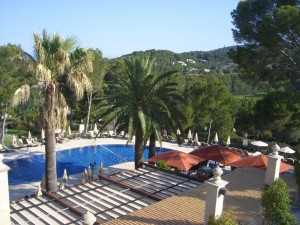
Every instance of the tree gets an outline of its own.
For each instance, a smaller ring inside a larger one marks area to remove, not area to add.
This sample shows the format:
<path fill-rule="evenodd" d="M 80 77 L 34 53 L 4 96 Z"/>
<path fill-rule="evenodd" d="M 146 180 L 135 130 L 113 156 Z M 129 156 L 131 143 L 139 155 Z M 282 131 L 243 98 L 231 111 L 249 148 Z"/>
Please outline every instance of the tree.
<path fill-rule="evenodd" d="M 93 70 L 94 71 L 89 74 L 88 74 L 90 79 L 93 84 L 93 90 L 89 93 L 86 94 L 86 120 L 85 131 L 87 134 L 89 125 L 91 110 L 92 105 L 92 101 L 100 98 L 100 97 L 103 92 L 103 79 L 107 66 L 107 62 L 106 60 L 102 58 L 102 52 L 98 49 L 95 50 L 91 49 L 87 50 L 93 55 Z"/>
<path fill-rule="evenodd" d="M 106 99 L 106 103 L 102 109 L 101 118 L 105 118 L 105 122 L 102 127 L 108 126 L 107 125 L 116 118 L 116 126 L 120 129 L 127 127 L 128 139 L 130 142 L 135 134 L 135 169 L 142 167 L 143 159 L 143 154 L 145 135 L 148 127 L 158 121 L 152 116 L 156 114 L 158 118 L 163 111 L 162 117 L 165 118 L 166 115 L 171 118 L 177 101 L 183 101 L 178 90 L 178 84 L 173 78 L 177 75 L 172 72 L 161 75 L 155 75 L 150 72 L 154 61 L 148 58 L 142 59 L 134 59 L 130 58 L 119 61 L 119 65 L 122 70 L 117 82 L 108 84 L 109 86 L 109 93 Z"/>
<path fill-rule="evenodd" d="M 224 83 L 216 77 L 212 77 L 211 79 L 206 79 L 198 78 L 192 79 L 192 83 L 187 86 L 186 98 L 190 99 L 190 104 L 193 110 L 193 122 L 192 126 L 194 131 L 203 136 L 205 135 L 204 127 L 207 127 L 210 123 L 211 125 L 212 132 L 217 132 L 224 139 L 232 132 L 234 123 L 234 116 L 237 110 L 237 102 L 230 94 L 228 87 L 226 87 Z"/>
<path fill-rule="evenodd" d="M 268 220 L 270 225 L 271 224 L 278 224 L 293 225 L 297 224 L 296 221 L 295 217 L 291 214 L 289 213 L 290 207 L 290 199 L 287 184 L 280 178 L 271 186 L 266 186 L 263 191 L 262 198 L 262 206 L 265 208 L 264 215 Z"/>
<path fill-rule="evenodd" d="M 245 1 L 240 1 L 236 9 L 231 13 L 235 27 L 233 34 L 235 41 L 241 44 L 235 51 L 231 51 L 230 56 L 242 69 L 245 78 L 253 83 L 266 81 L 272 85 L 285 85 L 291 92 L 299 91 L 300 87 L 300 25 L 300 8 L 299 10 L 300 1 L 296 0 L 247 0 Z"/>
<path fill-rule="evenodd" d="M 12 113 L 9 111 L 9 107 L 10 98 L 16 88 L 20 86 L 25 83 L 32 83 L 32 74 L 28 72 L 24 73 L 24 68 L 19 66 L 16 62 L 12 61 L 13 57 L 23 51 L 20 46 L 9 44 L 8 45 L 0 46 L 0 114 L 3 121 L 1 128 L 2 128 L 1 137 L 1 143 L 3 146 L 4 138 L 4 132 L 6 124 L 5 123 L 7 115 Z"/>
<path fill-rule="evenodd" d="M 63 93 L 66 89 L 73 90 L 77 99 L 82 98 L 85 91 L 90 91 L 92 87 L 89 78 L 82 72 L 88 68 L 92 68 L 90 58 L 86 51 L 76 46 L 76 39 L 72 37 L 64 39 L 58 34 L 49 35 L 44 29 L 42 35 L 34 34 L 34 57 L 24 52 L 23 53 L 21 59 L 26 62 L 29 68 L 33 68 L 36 73 L 36 85 L 32 86 L 26 84 L 17 89 L 14 95 L 12 103 L 13 106 L 25 103 L 28 99 L 30 95 L 30 88 L 41 88 L 41 96 L 44 97 L 44 103 L 40 110 L 40 115 L 45 127 L 45 147 L 46 161 L 45 166 L 46 190 L 50 192 L 57 190 L 56 160 L 55 141 L 55 131 L 56 127 L 65 128 L 66 116 L 66 100 Z"/>

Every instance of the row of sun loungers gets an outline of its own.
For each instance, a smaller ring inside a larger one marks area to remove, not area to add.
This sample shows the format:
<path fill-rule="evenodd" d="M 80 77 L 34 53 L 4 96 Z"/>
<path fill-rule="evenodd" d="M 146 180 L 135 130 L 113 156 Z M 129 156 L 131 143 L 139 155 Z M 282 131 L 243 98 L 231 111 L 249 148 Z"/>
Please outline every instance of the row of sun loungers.
<path fill-rule="evenodd" d="M 38 142 L 35 138 L 30 139 L 26 138 L 24 138 L 24 143 L 22 138 L 18 138 L 20 139 L 16 139 L 16 141 L 12 141 L 12 148 L 18 148 L 29 147 L 33 147 L 41 145 L 43 143 Z"/>

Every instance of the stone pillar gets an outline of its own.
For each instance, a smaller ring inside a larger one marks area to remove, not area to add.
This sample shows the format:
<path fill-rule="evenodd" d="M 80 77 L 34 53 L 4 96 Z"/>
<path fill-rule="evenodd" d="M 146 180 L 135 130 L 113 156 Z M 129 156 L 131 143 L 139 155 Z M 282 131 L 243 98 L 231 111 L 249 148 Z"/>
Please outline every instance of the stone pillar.
<path fill-rule="evenodd" d="M 225 187 L 228 183 L 228 182 L 221 179 L 221 176 L 223 173 L 222 169 L 217 166 L 214 170 L 214 178 L 204 182 L 206 183 L 207 189 L 206 202 L 205 207 L 204 224 L 207 224 L 209 217 L 212 216 L 216 218 L 218 218 L 221 216 L 223 208 L 224 195 L 226 194 L 226 190 Z"/>
<path fill-rule="evenodd" d="M 0 224 L 11 224 L 10 217 L 10 204 L 9 195 L 8 176 L 8 171 L 10 168 L 2 162 L 3 158 L 4 158 L 2 154 L 0 154 L 0 188 L 1 192 L 0 197 Z"/>
<path fill-rule="evenodd" d="M 280 170 L 281 160 L 283 157 L 278 155 L 278 150 L 281 148 L 276 144 L 272 146 L 272 148 L 273 152 L 271 156 L 268 156 L 268 162 L 266 174 L 265 180 L 266 184 L 271 185 L 273 185 L 275 181 L 279 178 L 279 174 Z"/>

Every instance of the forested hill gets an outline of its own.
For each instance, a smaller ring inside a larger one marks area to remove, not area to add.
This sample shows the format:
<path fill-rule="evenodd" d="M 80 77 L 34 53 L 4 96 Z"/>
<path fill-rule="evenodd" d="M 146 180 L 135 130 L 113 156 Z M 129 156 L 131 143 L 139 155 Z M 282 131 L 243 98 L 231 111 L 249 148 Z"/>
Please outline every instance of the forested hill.
<path fill-rule="evenodd" d="M 174 70 L 180 71 L 185 74 L 208 74 L 212 73 L 217 74 L 225 74 L 234 72 L 237 66 L 230 60 L 227 54 L 230 49 L 236 48 L 236 45 L 231 47 L 226 47 L 214 50 L 208 51 L 195 51 L 179 53 L 175 53 L 171 51 L 167 50 L 157 50 L 137 51 L 123 56 L 120 58 L 127 57 L 142 57 L 146 56 L 150 57 L 154 57 L 156 60 L 155 68 L 154 69 L 156 73 L 162 73 L 167 71 Z"/>

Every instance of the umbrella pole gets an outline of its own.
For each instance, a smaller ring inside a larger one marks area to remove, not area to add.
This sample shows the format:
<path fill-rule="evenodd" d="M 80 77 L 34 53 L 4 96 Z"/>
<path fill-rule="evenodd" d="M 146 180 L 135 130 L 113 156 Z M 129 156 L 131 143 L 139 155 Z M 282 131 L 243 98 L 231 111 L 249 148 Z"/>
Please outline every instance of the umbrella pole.
<path fill-rule="evenodd" d="M 210 122 L 208 132 L 207 144 L 209 144 L 210 137 L 211 125 L 213 121 L 211 118 Z"/>

